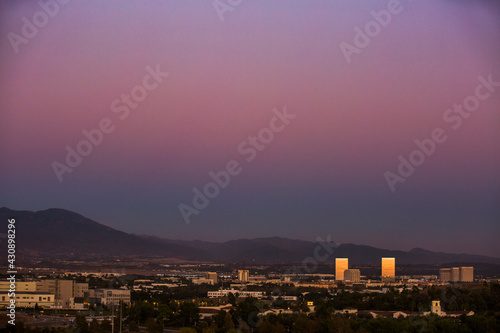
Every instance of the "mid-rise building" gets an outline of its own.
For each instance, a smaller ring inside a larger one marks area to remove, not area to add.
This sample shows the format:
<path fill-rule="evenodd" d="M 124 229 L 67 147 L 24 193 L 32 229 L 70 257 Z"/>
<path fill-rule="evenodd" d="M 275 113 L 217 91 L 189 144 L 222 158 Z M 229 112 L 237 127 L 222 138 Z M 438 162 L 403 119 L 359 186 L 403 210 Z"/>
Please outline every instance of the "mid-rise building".
<path fill-rule="evenodd" d="M 439 278 L 442 283 L 451 281 L 451 269 L 449 268 L 441 268 L 440 271 L 440 278 Z"/>
<path fill-rule="evenodd" d="M 353 282 L 355 283 L 360 282 L 361 277 L 359 269 L 346 269 L 344 273 L 344 280 L 349 282 Z"/>
<path fill-rule="evenodd" d="M 15 284 L 15 288 L 16 292 L 33 292 L 37 291 L 36 285 L 37 286 L 36 282 L 32 282 L 16 281 Z M 8 292 L 10 289 L 11 283 L 8 281 L 0 281 L 0 292 Z"/>
<path fill-rule="evenodd" d="M 37 292 L 43 292 L 53 294 L 55 295 L 55 307 L 68 308 L 70 307 L 71 299 L 75 297 L 83 297 L 88 290 L 88 283 L 78 283 L 73 280 L 47 279 L 47 280 L 36 281 L 36 288 Z"/>
<path fill-rule="evenodd" d="M 74 297 L 84 297 L 86 292 L 87 294 L 89 289 L 88 283 L 80 283 L 76 282 L 74 286 Z"/>
<path fill-rule="evenodd" d="M 213 281 L 213 284 L 217 284 L 218 282 L 218 273 L 214 272 L 209 272 L 205 273 L 205 279 L 209 279 Z"/>
<path fill-rule="evenodd" d="M 440 282 L 473 282 L 474 280 L 473 267 L 454 267 L 450 268 L 440 268 Z"/>
<path fill-rule="evenodd" d="M 460 267 L 460 281 L 463 282 L 473 282 L 474 280 L 473 267 Z"/>
<path fill-rule="evenodd" d="M 249 271 L 247 270 L 238 270 L 238 280 L 241 282 L 248 282 L 249 280 Z"/>
<path fill-rule="evenodd" d="M 452 267 L 451 270 L 451 280 L 449 281 L 455 282 L 459 282 L 460 280 L 460 268 L 458 267 Z"/>
<path fill-rule="evenodd" d="M 55 307 L 69 308 L 70 304 L 70 300 L 74 295 L 74 285 L 75 281 L 70 280 L 46 279 L 48 280 L 37 281 L 37 291 L 53 294 L 55 295 Z"/>
<path fill-rule="evenodd" d="M 395 258 L 391 258 L 385 257 L 381 259 L 381 277 L 382 281 L 390 282 L 395 280 Z"/>
<path fill-rule="evenodd" d="M 336 258 L 335 261 L 335 280 L 339 281 L 343 281 L 344 279 L 344 273 L 348 268 L 348 258 Z"/>

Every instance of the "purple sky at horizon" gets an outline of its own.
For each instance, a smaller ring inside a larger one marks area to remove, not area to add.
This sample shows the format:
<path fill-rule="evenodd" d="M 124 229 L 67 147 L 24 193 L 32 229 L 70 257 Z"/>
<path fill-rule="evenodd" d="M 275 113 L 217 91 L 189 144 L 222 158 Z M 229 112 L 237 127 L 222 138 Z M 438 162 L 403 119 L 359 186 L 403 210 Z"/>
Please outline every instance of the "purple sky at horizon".
<path fill-rule="evenodd" d="M 223 240 L 275 236 L 309 240 L 330 235 L 334 241 L 405 250 L 418 247 L 436 251 L 483 254 L 500 257 L 500 96 L 500 86 L 455 130 L 442 118 L 447 110 L 475 93 L 479 75 L 500 82 L 500 6 L 489 1 L 401 0 L 401 14 L 392 15 L 390 23 L 347 63 L 339 43 L 354 44 L 355 29 L 373 20 L 370 11 L 386 10 L 389 1 L 364 0 L 353 3 L 342 1 L 244 0 L 221 20 L 211 1 L 91 1 L 62 4 L 56 14 L 15 52 L 7 34 L 12 32 L 22 37 L 23 17 L 31 19 L 41 8 L 36 1 L 6 1 L 1 3 L 0 78 L 3 88 L 0 93 L 1 206 L 19 210 L 68 209 L 122 231 L 179 239 Z M 177 206 L 182 203 L 192 206 L 193 187 L 201 189 L 210 179 L 209 172 L 223 170 L 229 160 L 237 160 L 243 169 L 187 226 Z M 448 138 L 392 193 L 384 177 L 385 171 L 397 172 L 399 154 L 407 158 L 416 147 L 414 141 L 430 138 L 434 128 L 442 128 Z M 55 161 L 65 164 L 66 146 L 75 148 L 84 137 L 81 131 L 95 129 L 103 118 L 109 118 L 116 128 L 59 183 L 51 164 Z M 238 145 L 269 125 L 274 110 L 284 109 L 297 116 L 249 163 L 238 151 Z M 149 66 L 170 73 L 123 121 L 110 104 L 142 83 Z"/>

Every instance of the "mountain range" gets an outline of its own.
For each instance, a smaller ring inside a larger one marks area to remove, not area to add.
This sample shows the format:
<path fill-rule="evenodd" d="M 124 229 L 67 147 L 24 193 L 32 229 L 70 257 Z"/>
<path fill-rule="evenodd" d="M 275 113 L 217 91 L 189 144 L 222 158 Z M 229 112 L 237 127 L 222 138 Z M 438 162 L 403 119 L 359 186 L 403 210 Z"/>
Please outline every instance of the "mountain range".
<path fill-rule="evenodd" d="M 101 224 L 74 212 L 62 209 L 49 209 L 35 212 L 29 211 L 17 211 L 2 207 L 0 211 L 0 220 L 6 224 L 8 219 L 15 218 L 16 232 L 16 252 L 18 257 L 34 257 L 51 259 L 60 258 L 79 260 L 94 260 L 134 256 L 148 258 L 158 257 L 203 262 L 260 262 L 264 263 L 277 262 L 300 262 L 309 257 L 314 257 L 315 250 L 320 245 L 316 242 L 275 237 L 251 239 L 242 239 L 220 242 L 172 240 L 151 236 L 129 234 Z M 481 255 L 434 252 L 418 248 L 407 251 L 381 249 L 369 246 L 352 244 L 333 244 L 329 247 L 334 250 L 325 261 L 333 262 L 335 257 L 347 257 L 351 265 L 380 265 L 380 257 L 395 257 L 398 264 L 420 264 L 439 265 L 456 262 L 493 264 L 500 265 L 500 259 Z M 319 250 L 320 256 L 325 254 L 325 250 Z M 0 241 L 5 240 L 5 233 Z"/>

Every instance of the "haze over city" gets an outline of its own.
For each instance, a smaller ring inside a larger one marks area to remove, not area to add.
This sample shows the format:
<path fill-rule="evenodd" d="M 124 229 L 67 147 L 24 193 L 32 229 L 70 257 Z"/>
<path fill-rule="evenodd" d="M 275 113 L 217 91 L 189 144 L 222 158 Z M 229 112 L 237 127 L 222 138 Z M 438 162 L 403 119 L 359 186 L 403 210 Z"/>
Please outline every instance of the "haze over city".
<path fill-rule="evenodd" d="M 218 241 L 275 236 L 312 241 L 328 235 L 337 243 L 353 243 L 406 251 L 417 246 L 434 251 L 478 254 L 500 257 L 500 175 L 499 132 L 500 82 L 499 5 L 484 1 L 401 1 L 398 13 L 358 52 L 346 54 L 340 43 L 356 46 L 356 28 L 376 19 L 369 12 L 388 9 L 387 1 L 245 1 L 221 15 L 210 1 L 196 3 L 183 1 L 141 2 L 74 1 L 64 5 L 33 37 L 23 37 L 23 17 L 31 18 L 40 8 L 37 2 L 2 2 L 0 6 L 2 34 L 0 45 L 1 64 L 0 123 L 1 184 L 0 207 L 33 211 L 63 207 L 121 231 L 173 239 Z M 208 174 L 227 170 L 229 161 L 238 162 L 228 184 L 186 223 L 178 205 L 193 206 L 194 188 L 201 190 L 214 179 Z M 405 179 L 390 186 L 385 172 L 399 175 L 400 156 L 407 160 L 418 144 L 434 137 L 434 148 Z M 100 127 L 102 137 L 74 168 L 67 164 L 68 147 L 76 151 L 85 134 Z M 475 111 L 460 113 L 453 108 L 471 96 L 482 96 Z M 17 44 L 7 37 L 9 31 L 27 40 Z M 140 102 L 129 97 L 144 90 L 147 94 Z M 252 136 L 269 143 L 253 147 Z M 72 170 L 58 173 L 54 161 Z"/>

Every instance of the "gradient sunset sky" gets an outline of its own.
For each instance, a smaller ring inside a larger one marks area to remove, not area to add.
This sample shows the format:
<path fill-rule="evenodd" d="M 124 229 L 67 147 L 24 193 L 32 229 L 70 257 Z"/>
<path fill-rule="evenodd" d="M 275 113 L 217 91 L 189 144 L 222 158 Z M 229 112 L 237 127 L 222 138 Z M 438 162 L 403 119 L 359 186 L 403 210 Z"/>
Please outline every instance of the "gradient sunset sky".
<path fill-rule="evenodd" d="M 374 19 L 369 12 L 387 9 L 389 1 L 348 1 L 244 0 L 220 19 L 212 1 L 92 1 L 61 3 L 58 10 L 36 34 L 14 50 L 8 33 L 22 36 L 23 16 L 30 21 L 41 8 L 37 1 L 1 1 L 0 89 L 0 205 L 17 210 L 68 209 L 122 231 L 179 239 L 198 239 L 214 241 L 273 236 L 310 240 L 329 235 L 336 243 L 353 243 L 403 250 L 420 247 L 435 251 L 483 254 L 500 258 L 500 86 L 455 130 L 442 118 L 447 110 L 475 93 L 479 75 L 500 82 L 500 7 L 491 1 L 401 0 L 401 11 L 348 63 L 339 45 L 343 42 L 354 45 L 355 31 Z M 209 172 L 222 170 L 231 159 L 239 162 L 243 171 L 187 225 L 177 207 L 182 203 L 192 205 L 194 187 L 201 189 L 209 180 Z M 392 193 L 383 174 L 387 171 L 397 173 L 399 155 L 406 157 L 416 148 L 414 141 L 429 138 L 435 128 L 441 128 L 448 138 Z M 54 160 L 64 164 L 67 146 L 74 148 L 85 138 L 81 131 L 95 129 L 103 118 L 109 118 L 116 128 L 60 183 L 52 167 Z M 269 125 L 274 109 L 284 109 L 297 116 L 249 163 L 238 151 L 239 144 Z M 112 102 L 142 83 L 147 68 L 158 66 L 169 75 L 123 120 L 111 108 Z"/>

